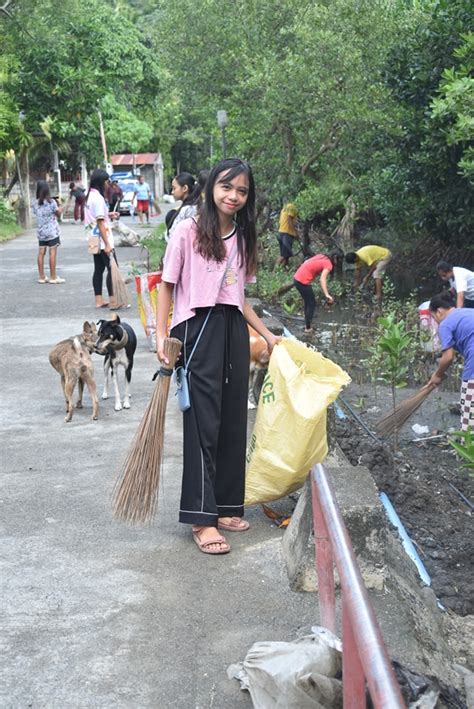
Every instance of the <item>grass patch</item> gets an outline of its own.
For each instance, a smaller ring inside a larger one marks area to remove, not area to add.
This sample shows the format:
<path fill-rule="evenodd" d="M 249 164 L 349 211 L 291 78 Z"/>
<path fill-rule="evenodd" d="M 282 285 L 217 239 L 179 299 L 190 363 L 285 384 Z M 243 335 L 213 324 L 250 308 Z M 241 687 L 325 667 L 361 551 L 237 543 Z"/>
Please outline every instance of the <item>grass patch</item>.
<path fill-rule="evenodd" d="M 22 227 L 18 224 L 9 222 L 5 223 L 0 222 L 0 242 L 4 242 L 13 239 L 24 231 Z"/>

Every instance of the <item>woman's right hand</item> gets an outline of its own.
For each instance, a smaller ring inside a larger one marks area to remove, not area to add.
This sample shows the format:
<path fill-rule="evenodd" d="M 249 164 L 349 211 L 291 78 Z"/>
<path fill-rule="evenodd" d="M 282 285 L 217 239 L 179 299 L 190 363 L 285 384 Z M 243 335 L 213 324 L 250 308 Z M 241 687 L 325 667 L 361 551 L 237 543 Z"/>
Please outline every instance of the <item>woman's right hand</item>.
<path fill-rule="evenodd" d="M 113 249 L 109 244 L 107 244 L 104 249 L 104 252 L 108 255 L 110 255 L 112 253 Z"/>
<path fill-rule="evenodd" d="M 157 335 L 157 340 L 156 338 L 157 346 L 157 357 L 160 363 L 163 364 L 168 365 L 170 361 L 166 357 L 164 351 L 164 344 L 165 338 L 166 337 Z"/>

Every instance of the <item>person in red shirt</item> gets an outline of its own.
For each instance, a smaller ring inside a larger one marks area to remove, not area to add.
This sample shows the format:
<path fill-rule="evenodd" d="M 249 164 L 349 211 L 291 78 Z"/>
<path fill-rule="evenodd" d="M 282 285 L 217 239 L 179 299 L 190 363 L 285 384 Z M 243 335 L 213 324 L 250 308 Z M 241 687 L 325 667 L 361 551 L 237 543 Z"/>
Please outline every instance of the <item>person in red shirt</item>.
<path fill-rule="evenodd" d="M 327 254 L 318 254 L 308 259 L 301 264 L 294 275 L 294 285 L 302 297 L 304 302 L 305 333 L 313 332 L 312 321 L 316 305 L 316 299 L 311 284 L 317 276 L 320 276 L 320 284 L 328 304 L 332 304 L 335 301 L 329 293 L 327 286 L 327 278 L 337 264 L 342 263 L 343 255 L 341 249 L 336 249 Z"/>

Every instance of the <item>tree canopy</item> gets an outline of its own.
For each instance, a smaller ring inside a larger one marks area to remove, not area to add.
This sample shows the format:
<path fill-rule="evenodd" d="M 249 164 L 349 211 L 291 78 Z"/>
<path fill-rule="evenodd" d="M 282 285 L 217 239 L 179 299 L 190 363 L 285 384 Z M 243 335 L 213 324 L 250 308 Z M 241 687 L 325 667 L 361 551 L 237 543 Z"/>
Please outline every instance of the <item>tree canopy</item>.
<path fill-rule="evenodd" d="M 471 3 L 467 0 L 260 0 L 181 0 L 178 7 L 163 0 L 70 0 L 66 4 L 53 0 L 13 2 L 12 16 L 4 18 L 7 51 L 0 67 L 3 106 L 0 110 L 0 152 L 15 146 L 22 134 L 16 115 L 25 112 L 23 132 L 34 134 L 46 120 L 52 142 L 64 140 L 73 154 L 84 153 L 91 165 L 101 160 L 97 110 L 102 112 L 111 152 L 162 150 L 170 177 L 176 169 L 194 172 L 222 156 L 216 110 L 225 109 L 229 117 L 227 136 L 228 152 L 249 159 L 255 170 L 261 198 L 276 206 L 286 199 L 295 200 L 304 219 L 319 216 L 337 221 L 350 204 L 354 212 L 408 243 L 427 234 L 453 242 L 466 243 L 473 230 L 474 132 L 474 47 Z"/>

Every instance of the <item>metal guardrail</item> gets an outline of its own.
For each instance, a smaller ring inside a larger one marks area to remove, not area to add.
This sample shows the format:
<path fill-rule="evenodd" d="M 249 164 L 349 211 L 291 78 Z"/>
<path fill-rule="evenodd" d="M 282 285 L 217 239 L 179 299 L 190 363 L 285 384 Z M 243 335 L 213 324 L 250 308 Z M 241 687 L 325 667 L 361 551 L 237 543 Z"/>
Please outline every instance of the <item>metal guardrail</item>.
<path fill-rule="evenodd" d="M 334 572 L 334 563 L 338 571 L 342 594 L 343 692 L 343 709 L 361 709 L 366 706 L 366 682 L 375 709 L 398 709 L 406 707 L 385 646 L 380 629 L 357 564 L 351 541 L 338 506 L 332 486 L 322 465 L 316 464 L 311 472 L 313 519 L 319 592 L 320 620 L 322 625 L 335 632 L 336 622 L 336 606 Z"/>

